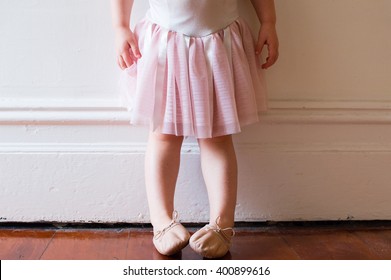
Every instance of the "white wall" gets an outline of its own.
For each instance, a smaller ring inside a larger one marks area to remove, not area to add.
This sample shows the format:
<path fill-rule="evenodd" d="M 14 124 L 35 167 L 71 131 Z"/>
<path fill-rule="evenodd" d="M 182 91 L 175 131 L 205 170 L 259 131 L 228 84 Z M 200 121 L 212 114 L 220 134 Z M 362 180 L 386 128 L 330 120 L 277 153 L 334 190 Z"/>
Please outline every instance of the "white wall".
<path fill-rule="evenodd" d="M 267 72 L 271 111 L 261 117 L 261 123 L 247 127 L 234 137 L 239 161 L 239 195 L 237 209 L 237 221 L 289 220 L 390 219 L 391 213 L 389 184 L 391 177 L 388 171 L 391 161 L 390 99 L 391 81 L 388 77 L 391 69 L 390 40 L 388 34 L 391 18 L 389 1 L 345 0 L 338 1 L 314 0 L 277 1 L 281 55 L 278 64 Z M 146 144 L 146 129 L 128 126 L 128 112 L 119 106 L 116 84 L 119 72 L 115 59 L 108 0 L 0 0 L 0 221 L 113 222 L 149 222 L 143 179 L 143 156 Z M 188 139 L 183 148 L 176 203 L 181 219 L 190 222 L 207 221 L 208 203 L 199 165 L 199 151 L 194 139 Z M 136 0 L 133 24 L 144 14 L 147 1 Z M 242 0 L 242 11 L 255 22 L 254 13 L 248 11 L 248 0 Z"/>

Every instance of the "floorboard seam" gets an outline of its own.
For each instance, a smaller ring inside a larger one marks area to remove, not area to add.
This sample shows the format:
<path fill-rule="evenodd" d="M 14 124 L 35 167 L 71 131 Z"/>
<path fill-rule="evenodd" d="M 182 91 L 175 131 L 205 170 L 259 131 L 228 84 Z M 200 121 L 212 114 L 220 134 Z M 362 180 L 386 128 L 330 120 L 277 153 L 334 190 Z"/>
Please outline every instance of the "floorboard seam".
<path fill-rule="evenodd" d="M 45 247 L 42 253 L 39 257 L 39 259 L 40 261 L 43 255 L 46 251 L 49 246 L 54 238 L 55 234 L 56 236 L 57 231 L 55 231 L 52 236 L 51 238 Z"/>
<path fill-rule="evenodd" d="M 289 242 L 285 239 L 284 234 L 279 228 L 278 231 L 279 236 L 284 242 L 294 253 L 298 258 L 299 260 L 303 260 L 303 259 L 300 255 L 295 249 L 296 248 L 293 248 Z"/>

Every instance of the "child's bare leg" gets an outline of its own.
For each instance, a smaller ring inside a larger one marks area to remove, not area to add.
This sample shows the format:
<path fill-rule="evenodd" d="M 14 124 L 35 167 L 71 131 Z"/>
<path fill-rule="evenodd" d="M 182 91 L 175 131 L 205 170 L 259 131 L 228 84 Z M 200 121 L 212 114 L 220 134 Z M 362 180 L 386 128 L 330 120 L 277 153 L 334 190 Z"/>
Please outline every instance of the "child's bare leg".
<path fill-rule="evenodd" d="M 213 224 L 218 216 L 220 216 L 219 224 L 222 228 L 227 227 L 232 227 L 234 224 L 234 218 L 237 194 L 237 161 L 231 135 L 202 139 L 198 139 L 201 153 L 201 166 L 208 193 L 210 208 L 210 223 Z"/>
<path fill-rule="evenodd" d="M 158 230 L 167 226 L 171 221 L 174 208 L 174 194 L 180 163 L 180 154 L 183 137 L 179 136 L 150 132 L 147 150 L 145 156 L 145 176 L 146 188 L 152 226 Z"/>

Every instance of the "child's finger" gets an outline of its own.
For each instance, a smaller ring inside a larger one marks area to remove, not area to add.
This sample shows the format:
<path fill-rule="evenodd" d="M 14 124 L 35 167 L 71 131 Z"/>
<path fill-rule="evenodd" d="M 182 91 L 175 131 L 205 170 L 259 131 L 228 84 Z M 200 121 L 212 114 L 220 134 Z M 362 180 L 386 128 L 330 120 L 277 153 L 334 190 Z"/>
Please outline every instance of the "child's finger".
<path fill-rule="evenodd" d="M 269 45 L 268 47 L 268 51 L 269 53 L 265 63 L 261 67 L 265 69 L 273 65 L 276 61 L 278 57 L 278 52 L 277 48 L 273 45 Z"/>
<path fill-rule="evenodd" d="M 133 54 L 137 59 L 140 58 L 141 58 L 141 54 L 137 43 L 136 40 L 131 40 L 129 43 Z"/>
<path fill-rule="evenodd" d="M 266 60 L 266 61 L 263 65 L 262 63 L 262 68 L 265 69 L 269 68 L 273 64 L 271 59 L 269 58 L 271 57 L 267 57 Z"/>
<path fill-rule="evenodd" d="M 122 70 L 126 69 L 127 68 L 125 63 L 122 57 L 123 56 L 118 56 L 117 60 L 118 64 Z"/>
<path fill-rule="evenodd" d="M 123 59 L 126 64 L 127 67 L 129 67 L 133 64 L 133 60 L 131 56 L 129 51 L 127 50 L 125 51 L 121 54 L 121 55 Z"/>

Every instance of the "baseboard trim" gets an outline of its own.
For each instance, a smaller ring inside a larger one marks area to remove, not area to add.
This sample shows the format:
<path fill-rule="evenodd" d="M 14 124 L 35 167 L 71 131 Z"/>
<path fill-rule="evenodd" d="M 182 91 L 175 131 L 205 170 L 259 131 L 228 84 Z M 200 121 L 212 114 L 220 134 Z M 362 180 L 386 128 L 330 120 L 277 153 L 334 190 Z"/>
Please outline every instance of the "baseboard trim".
<path fill-rule="evenodd" d="M 308 109 L 304 108 L 300 109 L 282 108 L 280 109 L 271 109 L 265 115 L 260 117 L 264 123 L 285 124 L 391 124 L 391 110 L 385 109 Z"/>
<path fill-rule="evenodd" d="M 68 153 L 75 154 L 79 153 L 86 154 L 142 154 L 146 152 L 147 143 L 0 143 L 0 154 L 10 153 L 8 154 L 20 153 L 27 154 L 31 153 L 38 154 L 45 154 L 52 153 L 56 154 L 61 153 L 65 154 Z M 182 147 L 182 154 L 199 154 L 199 148 L 197 144 L 189 143 L 184 143 Z"/>
<path fill-rule="evenodd" d="M 34 125 L 32 124 L 41 125 L 67 125 L 90 124 L 129 124 L 130 117 L 129 112 L 122 108 L 74 108 L 76 109 L 68 108 L 48 108 L 44 109 L 19 109 L 15 110 L 5 109 L 0 109 L 0 125 Z"/>
<path fill-rule="evenodd" d="M 130 125 L 130 113 L 124 108 L 119 107 L 115 108 L 57 108 L 35 109 L 8 109 L 0 108 L 0 125 L 67 125 L 90 124 L 103 125 L 107 124 L 120 125 Z M 286 124 L 290 123 L 301 124 L 339 124 L 391 124 L 391 110 L 387 109 L 314 109 L 302 108 L 298 109 L 286 108 L 272 108 L 260 114 L 261 123 L 282 123 Z"/>
<path fill-rule="evenodd" d="M 142 154 L 146 152 L 147 143 L 0 143 L 0 154 L 12 154 L 19 153 L 28 154 L 32 153 L 37 154 L 46 154 L 50 153 L 59 154 L 67 154 L 65 153 L 75 154 L 79 153 L 86 154 Z M 301 144 L 283 143 L 239 143 L 235 144 L 237 149 L 250 150 L 255 150 L 258 152 L 273 152 L 296 153 L 360 153 L 364 152 L 369 153 L 391 153 L 391 143 L 344 143 L 325 142 L 321 143 L 305 143 Z M 200 154 L 199 147 L 197 143 L 183 143 L 181 153 L 184 154 Z"/>
<path fill-rule="evenodd" d="M 270 108 L 277 109 L 336 109 L 349 110 L 353 109 L 376 110 L 391 110 L 391 100 L 346 100 L 342 99 L 336 100 L 329 99 L 325 100 L 291 99 L 272 99 L 268 101 L 268 103 Z"/>

